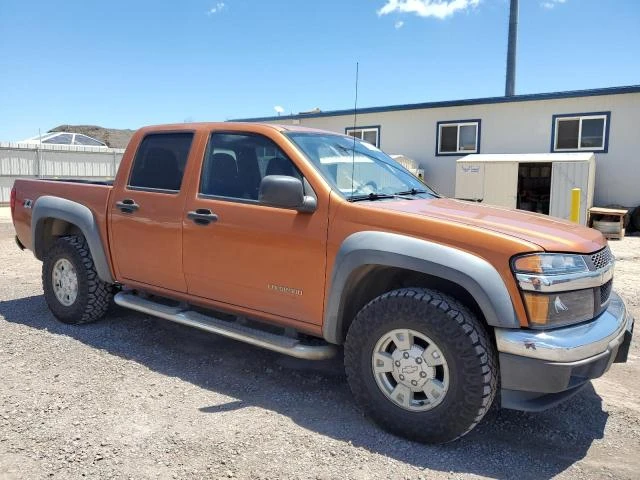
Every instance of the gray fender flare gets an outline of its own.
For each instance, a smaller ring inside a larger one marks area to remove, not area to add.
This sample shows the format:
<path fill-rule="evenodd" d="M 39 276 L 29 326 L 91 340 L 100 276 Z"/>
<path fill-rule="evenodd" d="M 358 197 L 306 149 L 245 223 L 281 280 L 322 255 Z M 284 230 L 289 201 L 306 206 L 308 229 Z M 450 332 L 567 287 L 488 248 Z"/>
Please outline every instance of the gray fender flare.
<path fill-rule="evenodd" d="M 457 284 L 467 290 L 477 303 L 489 325 L 507 328 L 519 328 L 520 325 L 513 306 L 512 300 L 501 276 L 493 266 L 485 260 L 470 253 L 451 247 L 408 236 L 385 232 L 363 231 L 351 235 L 344 240 L 336 256 L 328 294 L 323 327 L 323 336 L 328 342 L 340 344 L 344 341 L 342 319 L 345 302 L 349 301 L 345 294 L 351 274 L 363 265 L 380 265 L 411 270 L 442 278 Z"/>
<path fill-rule="evenodd" d="M 36 257 L 42 261 L 44 254 L 42 248 L 44 232 L 44 221 L 49 218 L 59 219 L 71 223 L 80 229 L 86 240 L 90 250 L 97 273 L 100 279 L 108 283 L 114 283 L 104 247 L 101 239 L 98 225 L 91 210 L 82 204 L 58 197 L 52 196 L 42 196 L 36 200 L 32 210 L 31 229 L 33 250 Z"/>

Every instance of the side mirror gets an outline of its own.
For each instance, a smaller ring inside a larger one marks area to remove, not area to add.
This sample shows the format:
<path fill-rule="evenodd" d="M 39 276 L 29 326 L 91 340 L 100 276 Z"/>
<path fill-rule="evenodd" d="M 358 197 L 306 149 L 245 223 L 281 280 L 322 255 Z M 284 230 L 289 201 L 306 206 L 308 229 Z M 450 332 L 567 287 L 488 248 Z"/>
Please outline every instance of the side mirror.
<path fill-rule="evenodd" d="M 260 184 L 259 193 L 259 203 L 269 206 L 290 209 L 294 209 L 300 212 L 305 212 L 309 213 L 315 211 L 317 205 L 316 198 L 309 196 L 305 196 L 302 182 L 295 177 L 279 175 L 268 175 L 263 178 Z"/>

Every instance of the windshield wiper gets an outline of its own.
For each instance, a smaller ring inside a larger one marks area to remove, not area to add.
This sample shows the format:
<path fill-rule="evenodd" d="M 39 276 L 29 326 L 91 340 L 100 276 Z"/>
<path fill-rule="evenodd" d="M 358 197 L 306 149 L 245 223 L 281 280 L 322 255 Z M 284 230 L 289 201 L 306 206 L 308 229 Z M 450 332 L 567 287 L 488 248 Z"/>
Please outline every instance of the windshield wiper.
<path fill-rule="evenodd" d="M 432 191 L 425 190 L 412 188 L 413 189 L 405 191 L 399 192 L 395 192 L 394 195 L 413 195 L 426 193 L 435 198 L 441 198 L 441 196 Z"/>
<path fill-rule="evenodd" d="M 395 191 L 394 195 L 414 195 L 424 193 L 430 193 L 425 190 L 421 189 L 412 188 L 412 189 L 404 191 L 396 192 Z"/>
<path fill-rule="evenodd" d="M 365 201 L 366 200 L 373 201 L 383 199 L 398 198 L 397 195 L 377 193 L 368 193 L 370 194 L 358 195 L 353 195 L 348 197 L 347 200 L 351 202 Z"/>

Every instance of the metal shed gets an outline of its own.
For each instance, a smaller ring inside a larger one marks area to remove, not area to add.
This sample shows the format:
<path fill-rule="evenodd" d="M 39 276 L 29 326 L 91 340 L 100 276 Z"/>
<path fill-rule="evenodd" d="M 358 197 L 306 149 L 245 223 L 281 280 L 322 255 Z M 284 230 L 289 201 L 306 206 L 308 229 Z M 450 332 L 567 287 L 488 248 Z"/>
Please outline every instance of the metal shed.
<path fill-rule="evenodd" d="M 559 218 L 568 219 L 570 214 L 571 192 L 573 188 L 581 188 L 580 223 L 586 225 L 588 209 L 593 205 L 593 196 L 595 180 L 595 155 L 590 152 L 574 153 L 506 154 L 472 154 L 457 160 L 455 198 L 479 201 L 488 204 L 521 209 L 550 215 Z"/>

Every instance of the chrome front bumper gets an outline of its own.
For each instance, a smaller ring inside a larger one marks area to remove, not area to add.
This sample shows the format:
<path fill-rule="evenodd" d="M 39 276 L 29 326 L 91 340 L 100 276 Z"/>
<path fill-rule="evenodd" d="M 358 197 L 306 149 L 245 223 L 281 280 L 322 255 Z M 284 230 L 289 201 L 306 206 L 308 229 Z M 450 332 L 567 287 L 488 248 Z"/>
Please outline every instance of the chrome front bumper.
<path fill-rule="evenodd" d="M 634 320 L 628 311 L 624 302 L 616 293 L 611 292 L 609 307 L 596 319 L 587 323 L 550 330 L 505 329 L 499 328 L 495 329 L 496 341 L 498 351 L 524 357 L 555 362 L 575 362 L 596 356 L 614 350 L 623 342 L 626 331 L 632 332 Z"/>
<path fill-rule="evenodd" d="M 495 329 L 496 341 L 499 357 L 502 389 L 501 398 L 503 408 L 534 411 L 543 410 L 563 401 L 575 394 L 592 379 L 602 376 L 614 362 L 625 362 L 631 341 L 634 321 L 623 300 L 613 291 L 607 309 L 593 321 L 577 325 L 548 330 L 512 329 Z"/>

